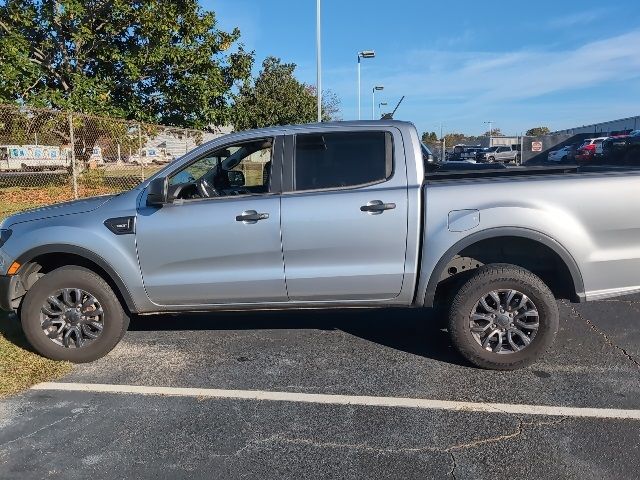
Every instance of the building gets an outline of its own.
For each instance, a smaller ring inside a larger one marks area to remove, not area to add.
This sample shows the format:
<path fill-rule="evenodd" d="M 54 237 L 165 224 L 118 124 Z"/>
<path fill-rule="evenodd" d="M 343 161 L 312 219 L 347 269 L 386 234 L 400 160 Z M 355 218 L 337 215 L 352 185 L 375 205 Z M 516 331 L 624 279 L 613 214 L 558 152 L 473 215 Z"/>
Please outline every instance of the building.
<path fill-rule="evenodd" d="M 517 136 L 492 136 L 490 140 L 488 136 L 483 136 L 485 137 L 481 137 L 480 146 L 485 147 L 503 146 L 520 145 L 521 141 L 521 137 Z"/>
<path fill-rule="evenodd" d="M 617 132 L 640 129 L 640 116 L 635 116 L 621 119 L 578 127 L 552 132 L 551 135 L 566 134 L 570 135 L 585 134 L 599 136 L 604 136 L 612 132 Z"/>
<path fill-rule="evenodd" d="M 178 158 L 199 145 L 205 143 L 221 136 L 233 132 L 232 126 L 224 126 L 222 127 L 213 127 L 214 131 L 206 131 L 198 132 L 194 130 L 190 130 L 177 128 L 173 129 L 167 128 L 158 133 L 155 137 L 149 138 L 144 146 L 148 148 L 159 148 L 163 149 L 174 158 Z"/>

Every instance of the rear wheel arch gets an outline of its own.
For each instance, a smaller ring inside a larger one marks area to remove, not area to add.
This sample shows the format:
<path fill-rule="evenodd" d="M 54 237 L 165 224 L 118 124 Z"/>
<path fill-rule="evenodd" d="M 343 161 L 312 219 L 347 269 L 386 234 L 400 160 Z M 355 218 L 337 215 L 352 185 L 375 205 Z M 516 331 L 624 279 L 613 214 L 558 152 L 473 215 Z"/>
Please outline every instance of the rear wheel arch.
<path fill-rule="evenodd" d="M 495 247 L 515 241 L 519 245 L 536 248 L 545 255 L 547 260 L 556 262 L 561 271 L 561 278 L 557 282 L 548 275 L 542 274 L 524 262 L 512 260 L 513 258 L 500 256 L 496 260 L 486 263 L 508 263 L 531 270 L 543 279 L 552 289 L 554 294 L 559 297 L 565 296 L 572 301 L 585 302 L 585 291 L 582 275 L 576 261 L 568 251 L 561 244 L 551 237 L 537 231 L 520 227 L 505 227 L 489 229 L 469 235 L 456 243 L 442 256 L 431 273 L 429 278 L 424 297 L 424 306 L 430 307 L 434 305 L 437 297 L 443 296 L 441 290 L 446 290 L 447 283 L 484 264 L 465 257 L 464 254 L 476 248 L 489 245 Z M 455 271 L 447 271 L 462 259 L 467 269 Z M 537 262 L 539 258 L 531 255 L 530 259 Z"/>
<path fill-rule="evenodd" d="M 22 297 L 39 277 L 39 272 L 46 273 L 62 266 L 73 265 L 87 268 L 103 278 L 110 286 L 120 301 L 122 305 L 130 314 L 137 311 L 133 298 L 119 274 L 104 258 L 92 251 L 78 246 L 61 244 L 53 244 L 34 248 L 25 252 L 16 259 L 22 265 L 18 273 L 21 278 L 21 283 L 24 289 Z"/>

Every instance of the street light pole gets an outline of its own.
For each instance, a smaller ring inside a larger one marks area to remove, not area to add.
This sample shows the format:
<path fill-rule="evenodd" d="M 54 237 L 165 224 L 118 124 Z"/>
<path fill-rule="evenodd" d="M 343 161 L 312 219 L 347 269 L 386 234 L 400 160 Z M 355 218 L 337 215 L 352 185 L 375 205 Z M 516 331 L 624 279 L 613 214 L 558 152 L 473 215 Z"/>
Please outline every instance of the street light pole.
<path fill-rule="evenodd" d="M 322 69 L 321 60 L 321 0 L 317 0 L 317 12 L 316 25 L 317 33 L 316 37 L 317 47 L 317 113 L 317 121 L 322 123 L 322 76 L 321 67 Z"/>
<path fill-rule="evenodd" d="M 492 129 L 493 121 L 487 121 L 483 123 L 490 125 L 489 126 L 488 136 L 489 138 L 489 148 L 493 146 L 491 145 L 492 141 Z"/>
<path fill-rule="evenodd" d="M 378 104 L 379 110 L 379 115 L 381 119 L 382 117 L 382 112 L 381 110 L 382 106 L 386 106 L 389 104 L 386 102 L 381 102 Z"/>
<path fill-rule="evenodd" d="M 445 139 L 443 135 L 443 125 L 444 124 L 440 123 L 440 129 L 441 149 L 441 162 L 445 162 L 446 150 L 446 143 Z"/>
<path fill-rule="evenodd" d="M 384 86 L 374 86 L 372 89 L 372 120 L 375 120 L 375 92 L 384 90 Z"/>
<path fill-rule="evenodd" d="M 375 58 L 375 52 L 370 50 L 366 50 L 358 53 L 357 58 L 358 65 L 357 66 L 357 80 L 358 114 L 358 120 L 362 119 L 361 118 L 361 58 Z"/>
<path fill-rule="evenodd" d="M 357 75 L 358 79 L 357 80 L 357 87 L 358 115 L 358 120 L 362 119 L 361 118 L 361 106 L 360 102 L 361 92 L 361 58 L 360 54 L 358 54 L 358 58 Z"/>

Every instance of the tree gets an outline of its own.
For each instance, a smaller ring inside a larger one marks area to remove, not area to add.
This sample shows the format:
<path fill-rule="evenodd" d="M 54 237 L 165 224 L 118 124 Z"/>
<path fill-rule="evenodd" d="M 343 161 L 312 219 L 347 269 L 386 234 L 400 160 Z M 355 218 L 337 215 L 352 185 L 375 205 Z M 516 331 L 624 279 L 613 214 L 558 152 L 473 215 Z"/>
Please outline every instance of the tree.
<path fill-rule="evenodd" d="M 294 76 L 296 65 L 291 63 L 282 63 L 279 58 L 269 57 L 264 60 L 261 71 L 255 80 L 249 80 L 245 82 L 236 96 L 232 116 L 232 122 L 236 130 L 240 130 L 278 125 L 313 122 L 317 120 L 317 100 L 314 88 L 298 81 Z M 323 120 L 330 120 L 336 116 L 339 104 L 336 96 L 330 93 L 323 94 Z"/>
<path fill-rule="evenodd" d="M 434 132 L 424 132 L 422 135 L 422 142 L 426 144 L 433 144 L 438 142 L 439 140 L 437 134 Z"/>
<path fill-rule="evenodd" d="M 459 133 L 450 133 L 445 135 L 445 144 L 447 148 L 452 147 L 459 144 L 463 144 L 467 142 L 467 137 L 465 134 Z"/>
<path fill-rule="evenodd" d="M 238 42 L 240 35 L 238 28 L 228 33 L 217 29 L 215 13 L 202 11 L 196 0 L 169 2 L 161 0 L 5 0 L 0 5 L 0 101 L 124 117 L 130 119 L 201 128 L 224 124 L 228 119 L 232 86 L 249 77 L 254 53 L 246 53 Z"/>
<path fill-rule="evenodd" d="M 490 131 L 492 132 L 486 131 L 483 135 L 487 137 L 489 136 L 494 137 L 501 137 L 506 136 L 501 132 L 500 128 L 494 128 Z"/>
<path fill-rule="evenodd" d="M 528 136 L 541 136 L 548 135 L 550 134 L 550 130 L 548 127 L 544 126 L 539 126 L 541 127 L 535 127 L 528 130 L 525 135 Z"/>

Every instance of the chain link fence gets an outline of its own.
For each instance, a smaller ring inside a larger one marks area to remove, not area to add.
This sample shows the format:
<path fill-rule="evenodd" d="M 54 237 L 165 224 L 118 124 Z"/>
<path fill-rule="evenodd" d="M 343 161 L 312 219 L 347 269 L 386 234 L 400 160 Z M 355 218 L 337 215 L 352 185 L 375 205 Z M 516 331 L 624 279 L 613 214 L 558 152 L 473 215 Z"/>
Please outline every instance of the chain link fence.
<path fill-rule="evenodd" d="M 30 208 L 84 197 L 121 192 L 133 187 L 166 165 L 197 146 L 223 134 L 189 129 L 134 122 L 113 118 L 12 105 L 0 105 L 0 219 L 10 214 Z"/>

